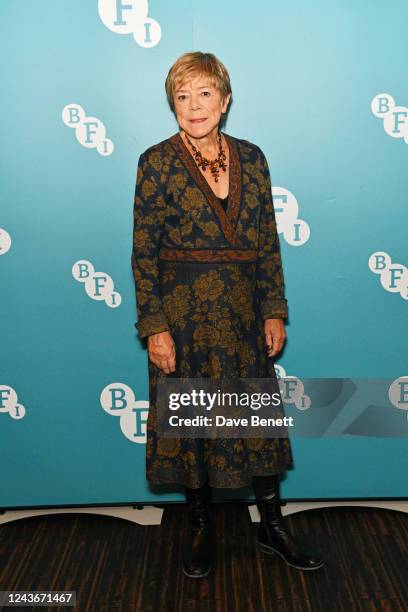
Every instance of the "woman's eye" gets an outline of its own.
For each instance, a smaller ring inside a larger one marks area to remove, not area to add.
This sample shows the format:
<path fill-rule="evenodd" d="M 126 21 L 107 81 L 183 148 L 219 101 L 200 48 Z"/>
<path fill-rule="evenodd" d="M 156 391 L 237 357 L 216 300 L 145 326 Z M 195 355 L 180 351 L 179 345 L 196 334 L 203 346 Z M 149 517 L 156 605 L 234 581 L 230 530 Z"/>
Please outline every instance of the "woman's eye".
<path fill-rule="evenodd" d="M 178 98 L 179 101 L 184 99 L 186 97 L 183 95 L 179 95 Z"/>
<path fill-rule="evenodd" d="M 211 95 L 209 91 L 205 91 L 201 93 L 206 94 Z"/>

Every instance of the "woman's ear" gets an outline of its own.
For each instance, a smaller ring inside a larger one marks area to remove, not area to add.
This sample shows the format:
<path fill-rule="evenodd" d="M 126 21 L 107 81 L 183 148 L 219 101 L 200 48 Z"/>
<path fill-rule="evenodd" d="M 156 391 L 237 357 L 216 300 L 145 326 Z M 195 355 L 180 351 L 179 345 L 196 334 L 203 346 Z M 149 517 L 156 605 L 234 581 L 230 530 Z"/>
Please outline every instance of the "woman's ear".
<path fill-rule="evenodd" d="M 230 102 L 231 94 L 230 92 L 223 100 L 222 105 L 223 108 L 225 108 L 225 110 L 222 110 L 222 114 L 224 114 L 227 112 L 229 103 Z"/>

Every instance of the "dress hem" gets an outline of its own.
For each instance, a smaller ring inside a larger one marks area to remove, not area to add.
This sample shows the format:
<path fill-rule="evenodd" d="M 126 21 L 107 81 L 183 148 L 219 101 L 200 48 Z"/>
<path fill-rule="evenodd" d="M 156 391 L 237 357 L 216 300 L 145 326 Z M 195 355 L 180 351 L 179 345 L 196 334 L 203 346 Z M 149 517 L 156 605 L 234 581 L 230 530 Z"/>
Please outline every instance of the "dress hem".
<path fill-rule="evenodd" d="M 201 484 L 196 481 L 192 482 L 191 480 L 187 481 L 186 479 L 176 477 L 169 479 L 157 481 L 152 479 L 147 476 L 146 479 L 149 483 L 156 486 L 159 485 L 167 485 L 172 484 L 192 488 L 201 488 L 208 481 L 208 485 L 213 488 L 232 489 L 244 488 L 252 485 L 252 480 L 253 476 L 268 476 L 285 473 L 285 471 L 294 467 L 293 464 L 286 464 L 276 471 L 270 472 L 262 471 L 262 473 L 258 474 L 251 472 L 245 482 L 235 483 L 226 486 L 225 483 L 217 483 L 208 478 L 205 479 Z"/>

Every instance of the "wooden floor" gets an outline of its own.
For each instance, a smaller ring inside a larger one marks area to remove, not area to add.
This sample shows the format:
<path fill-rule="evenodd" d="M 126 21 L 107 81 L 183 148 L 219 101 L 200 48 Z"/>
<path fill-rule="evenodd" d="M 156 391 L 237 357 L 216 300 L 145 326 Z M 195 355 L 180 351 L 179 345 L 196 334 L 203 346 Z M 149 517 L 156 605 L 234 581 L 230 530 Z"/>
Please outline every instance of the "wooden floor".
<path fill-rule="evenodd" d="M 242 612 L 276 611 L 299 612 L 375 611 L 404 612 L 408 611 L 408 515 L 387 510 L 345 507 L 313 510 L 285 518 L 292 533 L 319 550 L 326 560 L 325 568 L 312 572 L 301 571 L 288 567 L 279 557 L 270 557 L 257 550 L 255 542 L 256 524 L 251 523 L 246 505 L 241 503 L 218 503 L 212 506 L 216 533 L 216 562 L 209 577 L 199 580 L 184 577 L 180 565 L 182 532 L 186 525 L 186 505 L 167 505 L 161 526 L 144 527 L 114 518 L 83 514 L 64 514 L 31 518 L 0 526 L 0 590 L 77 590 L 77 611 L 113 612 L 118 611 L 185 612 L 189 611 Z M 73 610 L 73 608 L 45 608 L 40 610 Z"/>

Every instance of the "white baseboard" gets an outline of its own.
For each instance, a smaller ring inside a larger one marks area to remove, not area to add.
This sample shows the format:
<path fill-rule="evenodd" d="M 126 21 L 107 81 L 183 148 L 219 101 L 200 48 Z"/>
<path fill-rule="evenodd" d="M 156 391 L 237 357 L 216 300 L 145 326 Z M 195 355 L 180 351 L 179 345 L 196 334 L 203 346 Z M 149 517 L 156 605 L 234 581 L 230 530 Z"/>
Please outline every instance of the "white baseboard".
<path fill-rule="evenodd" d="M 67 513 L 80 513 L 104 515 L 124 519 L 142 525 L 159 525 L 162 519 L 163 509 L 152 506 L 145 506 L 140 509 L 128 506 L 89 507 L 71 508 L 70 507 L 54 509 L 50 508 L 27 510 L 7 511 L 2 515 L 0 515 L 0 525 L 11 521 L 20 520 L 28 517 Z"/>
<path fill-rule="evenodd" d="M 106 507 L 70 507 L 54 509 L 50 508 L 27 510 L 5 511 L 5 513 L 0 515 L 0 525 L 9 522 L 23 519 L 35 516 L 44 516 L 53 514 L 80 513 L 103 515 L 124 519 L 142 525 L 160 525 L 164 509 L 153 506 L 144 506 L 140 509 L 129 506 L 108 506 Z M 289 502 L 282 506 L 282 515 L 285 516 L 299 512 L 321 508 L 325 508 L 346 506 L 363 507 L 361 508 L 372 507 L 382 509 L 386 509 L 408 513 L 408 501 L 385 501 L 379 500 L 361 501 L 357 501 L 331 502 Z M 258 510 L 255 504 L 248 507 L 252 522 L 259 522 L 260 518 Z"/>
<path fill-rule="evenodd" d="M 377 500 L 361 501 L 356 500 L 354 501 L 346 501 L 342 502 L 338 501 L 330 502 L 289 502 L 281 507 L 282 515 L 285 516 L 299 512 L 320 508 L 341 507 L 348 507 L 352 506 L 365 508 L 370 507 L 393 510 L 401 512 L 408 513 L 408 501 Z M 260 522 L 260 516 L 256 505 L 251 505 L 248 508 L 252 522 Z"/>

